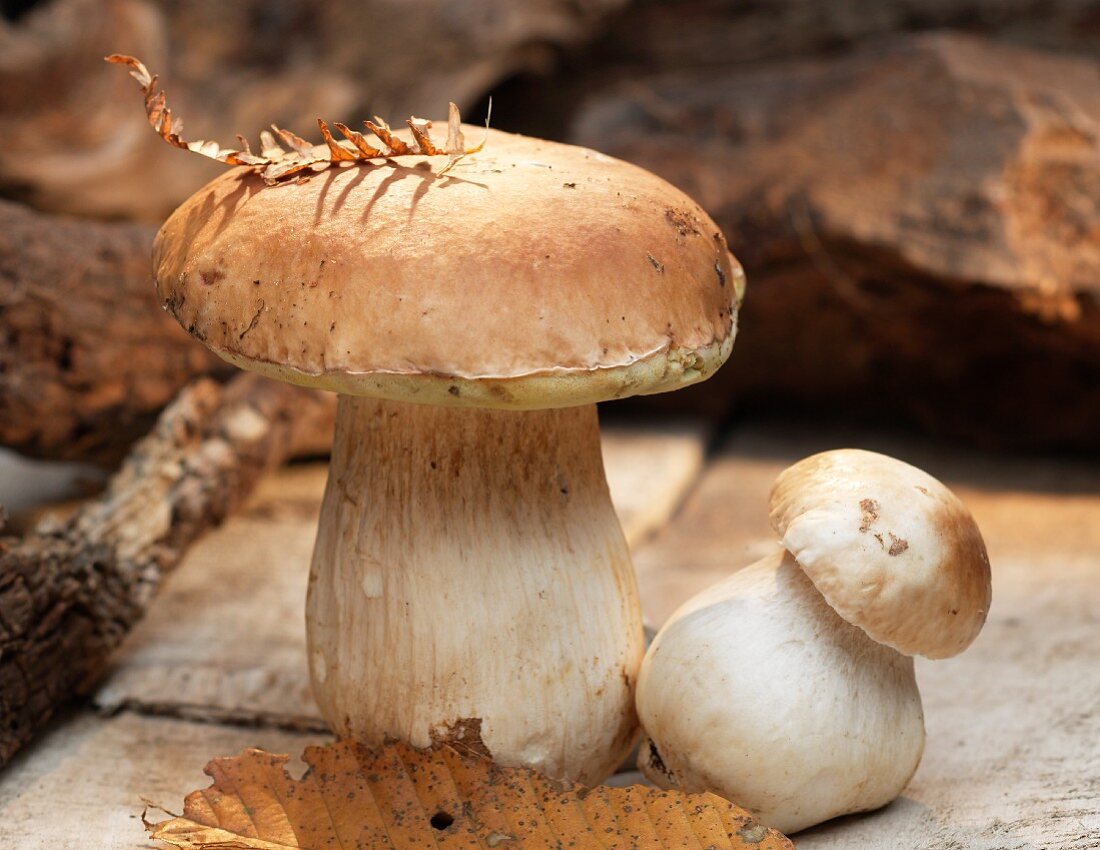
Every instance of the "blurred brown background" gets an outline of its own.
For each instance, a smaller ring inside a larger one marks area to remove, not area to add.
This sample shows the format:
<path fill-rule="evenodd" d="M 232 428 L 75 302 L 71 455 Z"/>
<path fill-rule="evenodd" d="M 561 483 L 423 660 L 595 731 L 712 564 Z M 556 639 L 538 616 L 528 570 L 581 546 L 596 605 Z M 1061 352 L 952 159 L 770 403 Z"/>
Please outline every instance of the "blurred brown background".
<path fill-rule="evenodd" d="M 776 415 L 901 426 L 984 447 L 1096 450 L 1100 442 L 1100 4 L 1074 0 L 406 0 L 1 0 L 0 42 L 0 443 L 37 457 L 114 459 L 191 375 L 221 368 L 159 312 L 149 282 L 148 247 L 157 222 L 222 166 L 169 148 L 148 129 L 133 81 L 100 61 L 106 52 L 132 52 L 158 73 L 191 137 L 229 141 L 277 122 L 313 139 L 316 115 L 351 123 L 368 116 L 442 115 L 451 98 L 477 123 L 493 95 L 493 126 L 580 143 L 628 159 L 661 174 L 698 198 L 716 219 L 748 272 L 749 288 L 734 354 L 715 379 L 688 392 L 612 407 L 702 409 L 715 416 Z"/>

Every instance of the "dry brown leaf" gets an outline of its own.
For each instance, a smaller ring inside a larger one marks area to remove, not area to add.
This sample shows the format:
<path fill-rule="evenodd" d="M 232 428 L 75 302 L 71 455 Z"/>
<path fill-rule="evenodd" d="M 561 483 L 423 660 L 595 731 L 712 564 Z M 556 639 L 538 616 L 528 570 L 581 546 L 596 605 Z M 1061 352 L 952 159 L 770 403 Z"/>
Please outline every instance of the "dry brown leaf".
<path fill-rule="evenodd" d="M 447 154 L 448 162 L 438 173 L 444 174 L 466 155 L 478 152 L 484 147 L 484 142 L 475 148 L 464 149 L 457 106 L 450 104 L 446 149 L 437 148 L 429 135 L 430 121 L 410 117 L 407 122 L 417 143 L 412 146 L 394 136 L 386 122 L 379 118 L 363 123 L 386 145 L 383 151 L 368 145 L 364 136 L 340 123 L 334 124 L 353 146 L 349 148 L 334 139 L 324 121 L 317 120 L 327 150 L 327 154 L 293 132 L 271 125 L 275 135 L 266 130 L 261 132 L 261 150 L 259 155 L 253 154 L 245 138 L 238 134 L 241 150 L 222 148 L 217 142 L 202 140 L 187 142 L 182 136 L 182 121 L 172 116 L 164 91 L 157 89 L 157 76 L 151 75 L 145 65 L 131 55 L 113 54 L 104 58 L 107 62 L 126 66 L 142 88 L 148 120 L 153 129 L 168 143 L 227 164 L 253 168 L 269 183 L 275 183 L 295 175 L 302 181 L 304 172 L 316 173 L 338 164 L 409 155 L 435 156 Z M 278 145 L 277 136 L 290 150 Z"/>
<path fill-rule="evenodd" d="M 413 116 L 406 120 L 406 123 L 413 135 L 419 149 L 423 153 L 427 155 L 435 155 L 442 154 L 444 151 L 436 147 L 430 136 L 431 121 Z"/>
<path fill-rule="evenodd" d="M 465 141 L 464 134 L 461 128 L 461 119 L 458 106 L 454 103 L 450 101 L 448 116 L 448 135 L 445 147 L 445 152 L 450 155 L 459 155 L 465 153 Z"/>
<path fill-rule="evenodd" d="M 286 155 L 286 151 L 279 146 L 273 134 L 268 130 L 264 130 L 260 132 L 261 146 L 261 157 L 270 162 L 275 162 L 279 161 Z"/>
<path fill-rule="evenodd" d="M 288 130 L 279 128 L 273 124 L 272 127 L 278 137 L 282 139 L 290 149 L 304 159 L 315 159 L 314 147 L 312 144 Z"/>
<path fill-rule="evenodd" d="M 399 156 L 413 153 L 414 149 L 398 138 L 393 136 L 388 125 L 381 119 L 375 116 L 375 121 L 367 120 L 363 122 L 366 127 L 388 147 L 392 156 Z"/>
<path fill-rule="evenodd" d="M 340 144 L 332 135 L 326 122 L 318 117 L 317 122 L 324 141 L 330 151 L 330 158 L 334 161 L 354 161 L 358 158 L 353 151 L 349 150 Z"/>
<path fill-rule="evenodd" d="M 214 759 L 205 767 L 213 785 L 187 796 L 183 815 L 148 826 L 152 838 L 189 850 L 337 850 L 403 850 L 407 848 L 471 848 L 632 850 L 792 850 L 793 846 L 782 834 L 765 828 L 740 808 L 712 794 L 689 795 L 641 787 L 585 789 L 571 783 L 551 781 L 530 769 L 500 767 L 473 748 L 439 744 L 422 751 L 395 742 L 374 751 L 350 740 L 331 745 L 307 748 L 303 757 L 310 769 L 299 781 L 285 773 L 288 757 L 251 749 L 235 757 Z"/>
<path fill-rule="evenodd" d="M 382 151 L 373 147 L 366 141 L 366 137 L 360 132 L 352 130 L 344 124 L 340 122 L 334 122 L 334 126 L 354 145 L 364 158 L 373 158 L 382 156 Z"/>

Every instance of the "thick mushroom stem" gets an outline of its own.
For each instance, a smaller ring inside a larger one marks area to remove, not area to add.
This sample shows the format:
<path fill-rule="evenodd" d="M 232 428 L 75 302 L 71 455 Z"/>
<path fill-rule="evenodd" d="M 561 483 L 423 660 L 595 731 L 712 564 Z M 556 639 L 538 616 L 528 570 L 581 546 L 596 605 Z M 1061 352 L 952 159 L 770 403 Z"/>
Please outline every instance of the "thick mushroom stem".
<path fill-rule="evenodd" d="M 630 553 L 610 500 L 603 468 L 595 406 L 524 412 L 440 407 L 345 396 L 340 399 L 330 472 L 314 552 L 307 605 L 307 627 L 314 692 L 323 713 L 336 732 L 374 745 L 393 737 L 420 747 L 480 720 L 481 737 L 496 759 L 593 784 L 612 772 L 631 747 L 637 729 L 632 687 L 644 650 L 640 611 Z"/>
<path fill-rule="evenodd" d="M 878 808 L 894 799 L 909 781 L 920 760 L 924 742 L 923 714 L 911 658 L 873 640 L 860 629 L 839 617 L 789 553 L 781 551 L 735 573 L 684 604 L 660 630 L 645 657 L 638 682 L 638 712 L 648 740 L 643 740 L 638 766 L 658 785 L 693 792 L 708 790 L 744 805 L 767 825 L 791 833 L 839 815 Z"/>

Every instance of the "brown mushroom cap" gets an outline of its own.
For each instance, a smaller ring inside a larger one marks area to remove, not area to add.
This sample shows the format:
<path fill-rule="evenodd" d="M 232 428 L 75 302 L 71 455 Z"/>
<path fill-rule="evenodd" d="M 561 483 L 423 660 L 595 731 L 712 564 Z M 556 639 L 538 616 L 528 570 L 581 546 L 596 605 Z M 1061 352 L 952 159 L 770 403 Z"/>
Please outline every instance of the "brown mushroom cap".
<path fill-rule="evenodd" d="M 938 480 L 904 462 L 874 452 L 846 449 L 816 454 L 788 468 L 778 478 L 770 496 L 770 519 L 781 540 L 832 607 L 846 620 L 863 629 L 870 637 L 905 654 L 941 658 L 958 654 L 974 640 L 985 621 L 991 598 L 990 568 L 984 541 L 967 507 Z"/>
<path fill-rule="evenodd" d="M 159 232 L 153 252 L 157 284 L 164 305 L 188 331 L 231 363 L 288 381 L 347 393 L 426 403 L 527 409 L 566 406 L 667 390 L 704 380 L 726 359 L 732 344 L 744 277 L 717 227 L 695 201 L 643 169 L 586 149 L 491 130 L 485 149 L 438 177 L 445 157 L 408 157 L 330 170 L 299 183 L 269 186 L 247 169 L 234 169 L 204 187 L 177 209 Z M 479 139 L 483 129 L 466 126 L 467 138 Z"/>

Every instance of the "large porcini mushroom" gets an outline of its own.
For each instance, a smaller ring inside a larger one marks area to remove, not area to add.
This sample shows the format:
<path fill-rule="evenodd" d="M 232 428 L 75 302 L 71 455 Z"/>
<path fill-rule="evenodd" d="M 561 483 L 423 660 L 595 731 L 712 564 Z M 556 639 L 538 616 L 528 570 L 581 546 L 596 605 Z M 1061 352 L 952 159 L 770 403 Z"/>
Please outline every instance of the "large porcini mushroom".
<path fill-rule="evenodd" d="M 271 187 L 249 169 L 235 169 L 203 188 L 178 209 L 159 232 L 155 249 L 156 277 L 164 305 L 190 332 L 231 363 L 286 381 L 341 392 L 331 467 L 312 565 L 306 617 L 315 698 L 335 731 L 376 745 L 389 736 L 419 745 L 475 722 L 494 757 L 589 783 L 606 776 L 630 748 L 637 728 L 632 693 L 644 646 L 631 557 L 609 498 L 602 465 L 595 402 L 670 390 L 705 379 L 725 360 L 732 344 L 743 278 L 718 229 L 697 204 L 662 179 L 590 150 L 490 131 L 485 149 L 439 176 L 445 157 L 413 156 L 363 163 Z"/>
<path fill-rule="evenodd" d="M 922 706 L 913 671 L 913 653 L 941 659 L 962 651 L 975 639 L 985 620 L 991 591 L 989 563 L 980 533 L 967 508 L 942 483 L 908 464 L 869 451 L 845 450 L 819 453 L 781 473 L 771 493 L 771 520 L 785 548 L 739 571 L 685 603 L 659 631 L 644 659 L 636 699 L 646 739 L 641 748 L 640 767 L 658 785 L 692 791 L 710 790 L 737 802 L 780 831 L 793 832 L 839 815 L 878 808 L 898 796 L 918 766 L 925 740 Z"/>

